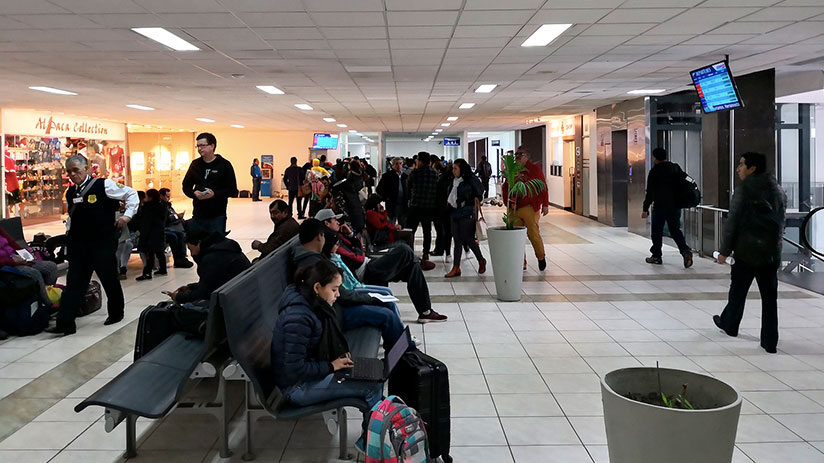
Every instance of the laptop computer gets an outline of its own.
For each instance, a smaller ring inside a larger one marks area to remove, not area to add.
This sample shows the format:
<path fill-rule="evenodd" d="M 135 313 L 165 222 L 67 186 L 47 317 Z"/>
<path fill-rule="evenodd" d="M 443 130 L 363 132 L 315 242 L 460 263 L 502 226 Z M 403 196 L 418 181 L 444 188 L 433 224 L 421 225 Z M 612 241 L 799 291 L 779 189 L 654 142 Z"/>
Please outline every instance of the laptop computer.
<path fill-rule="evenodd" d="M 404 331 L 383 359 L 354 357 L 353 360 L 354 366 L 350 369 L 341 370 L 342 374 L 342 378 L 358 380 L 385 381 L 388 377 L 404 353 L 408 350 L 410 343 L 410 333 L 407 326 Z"/>

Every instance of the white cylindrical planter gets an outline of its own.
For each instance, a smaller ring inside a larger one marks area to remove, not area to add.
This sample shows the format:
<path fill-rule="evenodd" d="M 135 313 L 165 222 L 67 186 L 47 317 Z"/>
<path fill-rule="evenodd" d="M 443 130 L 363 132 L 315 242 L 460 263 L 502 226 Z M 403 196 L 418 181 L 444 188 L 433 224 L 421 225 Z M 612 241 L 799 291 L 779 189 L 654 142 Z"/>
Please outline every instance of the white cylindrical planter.
<path fill-rule="evenodd" d="M 610 463 L 731 463 L 742 400 L 740 394 L 731 386 L 715 378 L 693 372 L 660 368 L 661 391 L 669 397 L 679 394 L 683 384 L 687 384 L 686 398 L 699 410 L 684 410 L 646 404 L 626 398 L 627 393 L 645 394 L 659 391 L 657 368 L 627 368 L 613 371 L 605 375 L 601 382 L 602 397 Z"/>
<path fill-rule="evenodd" d="M 523 276 L 523 263 L 527 231 L 525 227 L 517 227 L 509 231 L 504 227 L 489 227 L 487 232 L 496 289 L 498 299 L 504 301 L 519 301 L 522 295 L 521 291 Z"/>

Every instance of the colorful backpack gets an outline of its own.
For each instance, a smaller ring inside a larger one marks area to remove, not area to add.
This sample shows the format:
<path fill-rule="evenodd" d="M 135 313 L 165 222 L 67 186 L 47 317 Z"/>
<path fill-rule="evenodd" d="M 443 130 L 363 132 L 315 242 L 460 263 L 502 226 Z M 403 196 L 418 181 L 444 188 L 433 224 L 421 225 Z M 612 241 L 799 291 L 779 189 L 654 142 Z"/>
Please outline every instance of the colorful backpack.
<path fill-rule="evenodd" d="M 396 396 L 390 396 L 372 408 L 366 439 L 366 450 L 365 463 L 429 463 L 427 439 L 423 421 L 415 410 L 406 406 L 404 402 Z"/>

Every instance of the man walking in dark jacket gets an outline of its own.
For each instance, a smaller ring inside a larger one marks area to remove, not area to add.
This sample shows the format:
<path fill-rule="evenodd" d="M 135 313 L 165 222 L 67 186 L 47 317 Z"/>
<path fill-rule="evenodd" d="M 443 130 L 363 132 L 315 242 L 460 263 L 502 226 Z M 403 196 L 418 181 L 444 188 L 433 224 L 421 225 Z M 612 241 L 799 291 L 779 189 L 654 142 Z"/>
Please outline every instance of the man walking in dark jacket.
<path fill-rule="evenodd" d="M 667 160 L 667 151 L 662 148 L 655 148 L 652 153 L 654 165 L 648 174 L 646 194 L 641 217 L 645 219 L 649 216 L 650 205 L 654 204 L 652 213 L 651 232 L 652 247 L 650 248 L 651 256 L 645 259 L 648 264 L 662 264 L 663 226 L 667 224 L 671 236 L 676 243 L 683 258 L 684 268 L 690 268 L 693 263 L 693 257 L 690 249 L 680 228 L 680 218 L 681 214 L 676 199 L 676 191 L 685 174 L 678 165 Z"/>
<path fill-rule="evenodd" d="M 192 302 L 199 300 L 208 300 L 212 292 L 251 266 L 250 260 L 243 254 L 240 244 L 218 233 L 214 233 L 201 229 L 192 229 L 186 234 L 187 246 L 193 258 L 197 264 L 198 282 L 187 285 L 177 289 L 170 297 L 178 303 Z"/>
<path fill-rule="evenodd" d="M 386 208 L 390 221 L 395 222 L 403 226 L 405 223 L 406 207 L 409 197 L 407 181 L 407 176 L 403 171 L 403 158 L 394 158 L 392 161 L 392 169 L 383 174 L 376 188 L 376 193 L 386 202 Z"/>
<path fill-rule="evenodd" d="M 251 167 L 250 168 L 250 174 L 252 178 L 253 185 L 251 197 L 253 202 L 261 201 L 260 197 L 260 189 L 262 177 L 262 173 L 259 164 L 259 160 L 255 158 Z"/>
<path fill-rule="evenodd" d="M 298 219 L 302 221 L 305 217 L 305 211 L 309 196 L 303 197 L 298 196 L 299 190 L 305 178 L 305 170 L 297 165 L 297 158 L 293 156 L 290 160 L 290 166 L 284 172 L 283 177 L 284 185 L 288 191 L 288 205 L 291 212 L 294 201 L 297 197 L 297 205 Z"/>
<path fill-rule="evenodd" d="M 769 353 L 776 353 L 778 339 L 777 294 L 778 287 L 777 272 L 781 262 L 781 247 L 787 202 L 786 196 L 773 175 L 766 173 L 766 155 L 759 153 L 748 152 L 741 156 L 736 171 L 742 182 L 735 190 L 724 227 L 722 244 L 717 262 L 723 265 L 732 253 L 735 259 L 732 269 L 728 303 L 721 315 L 713 315 L 714 324 L 730 336 L 737 336 L 744 309 L 746 297 L 753 279 L 757 280 L 762 302 L 760 345 Z"/>
<path fill-rule="evenodd" d="M 492 173 L 492 169 L 491 165 L 487 160 L 487 156 L 481 156 L 481 160 L 478 164 L 475 174 L 479 177 L 482 185 L 483 191 L 483 199 L 488 198 L 489 194 L 489 183 Z"/>
<path fill-rule="evenodd" d="M 193 199 L 193 218 L 188 225 L 193 228 L 200 228 L 214 232 L 225 234 L 226 228 L 228 198 L 237 197 L 238 193 L 235 173 L 230 162 L 215 152 L 216 146 L 216 137 L 210 133 L 200 133 L 196 139 L 196 147 L 201 157 L 192 161 L 182 183 L 182 188 L 185 195 Z"/>
<path fill-rule="evenodd" d="M 437 212 L 437 192 L 438 174 L 430 165 L 430 154 L 426 152 L 419 152 L 417 157 L 415 170 L 408 177 L 408 186 L 410 197 L 407 227 L 412 230 L 414 236 L 420 223 L 423 228 L 423 244 L 421 266 L 423 270 L 430 270 L 435 268 L 435 264 L 428 259 L 431 248 L 432 222 Z"/>

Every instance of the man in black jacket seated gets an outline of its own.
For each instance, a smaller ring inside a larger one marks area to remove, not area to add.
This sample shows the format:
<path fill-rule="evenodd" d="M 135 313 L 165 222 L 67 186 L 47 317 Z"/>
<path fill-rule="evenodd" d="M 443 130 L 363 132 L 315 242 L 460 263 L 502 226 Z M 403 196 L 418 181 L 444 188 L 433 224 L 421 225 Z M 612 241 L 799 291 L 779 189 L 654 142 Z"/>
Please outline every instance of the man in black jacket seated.
<path fill-rule="evenodd" d="M 178 303 L 192 302 L 199 300 L 208 300 L 212 292 L 251 266 L 250 262 L 237 242 L 227 238 L 220 233 L 214 233 L 201 229 L 191 229 L 187 234 L 186 239 L 188 248 L 197 265 L 197 270 L 199 281 L 179 288 L 169 296 Z"/>
<path fill-rule="evenodd" d="M 683 258 L 684 268 L 690 268 L 693 263 L 693 257 L 690 249 L 680 228 L 680 209 L 676 201 L 676 191 L 685 174 L 678 164 L 667 161 L 667 151 L 662 148 L 656 148 L 652 151 L 654 166 L 650 170 L 647 181 L 645 198 L 641 217 L 645 219 L 649 216 L 649 206 L 654 204 L 652 213 L 651 230 L 652 247 L 650 248 L 651 256 L 645 259 L 648 264 L 662 264 L 662 251 L 663 231 L 664 223 L 668 225 L 670 235 L 676 243 Z"/>

